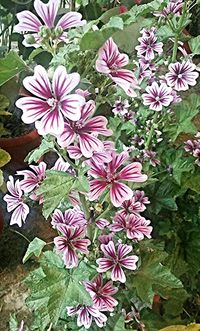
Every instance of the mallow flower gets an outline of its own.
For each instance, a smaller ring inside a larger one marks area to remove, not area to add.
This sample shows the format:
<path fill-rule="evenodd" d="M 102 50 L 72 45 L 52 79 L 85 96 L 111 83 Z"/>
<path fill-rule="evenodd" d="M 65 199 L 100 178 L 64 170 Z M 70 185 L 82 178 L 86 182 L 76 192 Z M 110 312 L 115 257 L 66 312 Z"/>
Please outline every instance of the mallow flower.
<path fill-rule="evenodd" d="M 25 222 L 26 218 L 29 213 L 29 209 L 28 205 L 24 202 L 23 197 L 23 192 L 20 185 L 20 181 L 18 179 L 14 184 L 14 178 L 11 176 L 9 176 L 9 180 L 7 183 L 7 187 L 9 192 L 10 193 L 5 195 L 3 199 L 7 204 L 7 208 L 8 212 L 14 211 L 13 212 L 11 218 L 10 225 L 16 224 L 20 227 L 21 227 L 23 222 Z"/>
<path fill-rule="evenodd" d="M 137 80 L 133 72 L 122 67 L 126 66 L 129 62 L 128 55 L 119 52 L 117 45 L 116 45 L 111 37 L 105 43 L 100 49 L 98 53 L 98 57 L 96 63 L 96 69 L 97 71 L 106 75 L 110 78 L 125 91 L 126 94 L 134 98 L 136 95 L 134 88 L 137 88 Z"/>
<path fill-rule="evenodd" d="M 98 164 L 92 160 L 88 163 L 91 167 L 88 174 L 96 179 L 90 180 L 90 185 L 89 200 L 93 201 L 99 198 L 103 192 L 108 188 L 110 192 L 110 197 L 111 201 L 115 207 L 119 207 L 126 200 L 131 199 L 133 195 L 133 191 L 125 184 L 121 181 L 142 182 L 147 181 L 147 176 L 141 173 L 142 165 L 138 162 L 134 162 L 125 166 L 120 171 L 119 169 L 123 164 L 129 157 L 128 152 L 122 152 L 120 155 L 114 152 L 111 153 L 112 159 L 109 163 L 105 164 Z"/>
<path fill-rule="evenodd" d="M 82 16 L 79 12 L 69 12 L 65 14 L 55 23 L 58 12 L 60 1 L 58 0 L 51 0 L 46 4 L 39 0 L 34 0 L 34 8 L 36 12 L 37 16 L 30 11 L 26 10 L 20 12 L 16 15 L 19 22 L 15 27 L 15 31 L 20 33 L 24 33 L 31 32 L 30 41 L 26 42 L 26 38 L 24 42 L 23 42 L 25 46 L 30 46 L 39 47 L 42 41 L 43 37 L 43 33 L 47 33 L 47 31 L 54 37 L 57 43 L 61 41 L 65 41 L 67 36 L 65 30 L 75 27 L 84 25 L 86 22 L 85 20 L 81 20 Z"/>
<path fill-rule="evenodd" d="M 91 157 L 93 154 L 93 152 L 98 152 L 103 151 L 104 145 L 97 137 L 98 134 L 105 136 L 109 136 L 112 135 L 112 131 L 106 128 L 108 122 L 105 116 L 97 116 L 91 117 L 94 113 L 96 107 L 94 101 L 88 101 L 81 109 L 81 113 L 80 117 L 77 121 L 68 119 L 65 122 L 64 128 L 63 132 L 59 135 L 57 137 L 58 144 L 62 147 L 66 147 L 66 148 L 76 140 L 79 143 L 80 151 L 85 157 Z"/>
<path fill-rule="evenodd" d="M 67 74 L 66 70 L 64 66 L 58 66 L 53 75 L 52 82 L 50 82 L 47 72 L 41 65 L 36 65 L 33 76 L 26 77 L 23 81 L 24 87 L 33 95 L 24 97 L 17 100 L 16 105 L 19 108 L 23 111 L 22 119 L 24 123 L 29 124 L 34 122 L 39 134 L 44 135 L 49 134 L 58 135 L 62 133 L 64 129 L 64 122 L 65 118 L 75 121 L 79 120 L 81 116 L 81 106 L 85 103 L 85 99 L 81 96 L 76 94 L 69 94 L 79 83 L 80 79 L 80 75 L 76 73 Z"/>

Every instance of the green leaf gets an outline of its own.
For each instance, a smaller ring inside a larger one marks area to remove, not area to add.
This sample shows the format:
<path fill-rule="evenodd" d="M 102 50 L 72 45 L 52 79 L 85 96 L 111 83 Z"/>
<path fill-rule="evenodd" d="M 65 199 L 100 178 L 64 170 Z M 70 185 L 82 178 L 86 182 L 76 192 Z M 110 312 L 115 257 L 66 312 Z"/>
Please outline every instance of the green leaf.
<path fill-rule="evenodd" d="M 107 317 L 109 318 L 108 319 L 106 323 L 106 327 L 102 328 L 101 329 L 103 331 L 123 331 L 128 330 L 125 327 L 124 316 L 123 318 L 122 314 L 116 314 L 112 316 Z M 91 328 L 91 331 L 94 331 L 99 330 L 99 327 L 97 325 L 93 324 Z"/>
<path fill-rule="evenodd" d="M 196 37 L 189 40 L 188 42 L 191 50 L 194 56 L 195 55 L 199 55 L 200 53 L 200 35 Z"/>
<path fill-rule="evenodd" d="M 10 155 L 9 154 L 9 153 L 4 150 L 0 148 L 0 168 L 7 164 L 11 159 Z"/>
<path fill-rule="evenodd" d="M 40 146 L 33 150 L 26 156 L 25 161 L 28 161 L 29 163 L 29 164 L 33 162 L 38 162 L 41 157 L 47 153 L 54 150 L 54 143 L 49 137 L 49 141 L 48 138 L 44 139 L 43 139 L 40 145 Z"/>
<path fill-rule="evenodd" d="M 188 188 L 198 193 L 200 193 L 200 175 L 199 173 L 195 173 L 197 174 L 190 175 L 184 178 L 183 183 L 184 187 Z"/>
<path fill-rule="evenodd" d="M 122 30 L 123 28 L 123 22 L 122 18 L 115 16 L 117 17 L 111 17 L 111 18 L 108 23 L 104 25 L 101 29 L 101 30 L 94 31 L 90 31 L 84 34 L 84 35 L 81 40 L 80 44 L 81 50 L 98 49 L 104 44 L 107 39 L 113 35 L 115 31 Z"/>
<path fill-rule="evenodd" d="M 157 287 L 158 286 L 174 288 L 181 288 L 183 283 L 175 277 L 166 266 L 164 266 L 161 262 L 166 256 L 166 254 L 159 252 L 159 254 L 155 251 L 147 253 L 142 254 L 142 263 L 139 269 L 136 274 L 132 276 L 130 280 L 128 281 L 127 286 L 129 288 L 135 287 L 138 295 L 144 302 L 152 304 L 153 300 L 153 297 Z"/>
<path fill-rule="evenodd" d="M 25 70 L 26 66 L 26 64 L 19 56 L 15 51 L 10 51 L 5 58 L 1 59 L 0 60 L 0 73 L 1 71 L 0 80 L 0 86 L 24 70 Z"/>
<path fill-rule="evenodd" d="M 25 254 L 23 258 L 23 263 L 24 263 L 33 256 L 39 257 L 41 253 L 43 248 L 46 244 L 46 242 L 36 237 L 31 243 L 30 241 L 30 243 Z"/>
<path fill-rule="evenodd" d="M 74 269 L 71 273 L 64 267 L 62 262 L 60 262 L 60 257 L 56 254 L 50 251 L 44 253 L 41 262 L 41 267 L 33 271 L 25 280 L 26 285 L 31 289 L 31 293 L 26 302 L 30 308 L 31 308 L 35 311 L 35 315 L 40 322 L 40 331 L 44 331 L 51 322 L 55 327 L 59 318 L 66 309 L 66 305 L 77 305 L 79 302 L 87 305 L 92 305 L 92 299 L 82 284 L 83 281 L 88 279 L 85 273 L 81 274 L 84 268 L 81 261 L 78 267 Z"/>
<path fill-rule="evenodd" d="M 113 38 L 116 43 L 121 50 L 130 54 L 133 52 L 134 52 L 135 48 L 138 43 L 138 39 L 140 35 L 141 25 L 141 20 L 140 23 L 133 23 L 127 26 L 126 25 L 122 31 L 118 31 L 113 34 Z"/>
<path fill-rule="evenodd" d="M 47 219 L 52 212 L 57 208 L 63 199 L 67 197 L 68 194 L 71 190 L 75 180 L 75 178 L 64 172 L 60 171 L 51 170 L 47 170 L 46 173 L 46 177 L 44 181 L 42 183 L 37 191 L 37 194 L 39 194 L 43 195 L 44 200 L 43 207 L 43 214 L 46 219 Z"/>
<path fill-rule="evenodd" d="M 196 94 L 192 94 L 186 99 L 188 100 L 184 100 L 172 108 L 174 109 L 176 119 L 175 123 L 172 124 L 165 130 L 169 132 L 171 137 L 174 142 L 179 135 L 179 134 L 183 132 L 185 133 L 189 133 L 193 134 L 197 132 L 197 128 L 195 126 L 192 122 L 193 117 L 198 114 L 199 110 L 200 102 L 200 96 Z"/>
<path fill-rule="evenodd" d="M 0 168 L 0 189 L 3 184 L 4 180 L 4 179 L 2 170 Z"/>

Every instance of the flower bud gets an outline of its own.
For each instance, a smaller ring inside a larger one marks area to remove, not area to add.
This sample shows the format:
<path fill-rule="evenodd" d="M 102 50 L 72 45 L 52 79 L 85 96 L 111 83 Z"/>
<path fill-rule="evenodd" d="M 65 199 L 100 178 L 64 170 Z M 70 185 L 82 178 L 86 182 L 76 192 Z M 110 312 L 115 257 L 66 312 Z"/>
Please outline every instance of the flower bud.
<path fill-rule="evenodd" d="M 36 43 L 36 41 L 33 35 L 29 34 L 28 34 L 24 36 L 25 40 L 26 43 L 30 45 L 32 45 Z"/>
<path fill-rule="evenodd" d="M 62 27 L 59 26 L 57 27 L 53 30 L 53 35 L 57 38 L 61 36 L 63 32 L 63 31 Z"/>

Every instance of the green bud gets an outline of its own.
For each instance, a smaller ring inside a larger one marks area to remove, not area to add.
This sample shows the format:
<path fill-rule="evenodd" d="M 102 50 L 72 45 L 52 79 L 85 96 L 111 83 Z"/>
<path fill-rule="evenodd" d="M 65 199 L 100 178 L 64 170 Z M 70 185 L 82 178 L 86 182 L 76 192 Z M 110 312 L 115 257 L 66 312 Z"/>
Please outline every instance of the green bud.
<path fill-rule="evenodd" d="M 52 32 L 53 36 L 56 38 L 60 37 L 62 35 L 63 31 L 62 27 L 59 26 L 55 28 Z"/>
<path fill-rule="evenodd" d="M 30 45 L 32 45 L 36 43 L 36 41 L 33 35 L 29 34 L 28 34 L 24 36 L 25 40 L 26 43 Z"/>
<path fill-rule="evenodd" d="M 49 38 L 50 37 L 52 33 L 51 29 L 47 28 L 49 27 L 44 26 L 43 25 L 40 29 L 39 35 L 43 38 Z"/>

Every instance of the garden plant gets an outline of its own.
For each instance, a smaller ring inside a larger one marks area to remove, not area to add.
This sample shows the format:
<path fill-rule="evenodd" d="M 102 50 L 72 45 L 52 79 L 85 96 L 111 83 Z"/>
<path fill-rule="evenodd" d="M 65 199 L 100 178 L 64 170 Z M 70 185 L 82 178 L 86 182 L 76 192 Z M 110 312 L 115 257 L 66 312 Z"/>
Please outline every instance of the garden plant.
<path fill-rule="evenodd" d="M 32 313 L 30 320 L 18 321 L 14 328 L 10 322 L 11 330 L 32 331 L 90 330 L 121 331 L 128 329 L 145 331 L 168 330 L 200 330 L 200 296 L 200 230 L 199 208 L 200 196 L 200 116 L 199 73 L 200 37 L 188 35 L 187 28 L 192 21 L 192 8 L 199 9 L 200 1 L 183 0 L 123 1 L 45 1 L 35 0 L 17 12 L 12 32 L 19 36 L 17 50 L 6 51 L 0 62 L 2 73 L 1 85 L 17 76 L 21 89 L 16 104 L 23 123 L 34 125 L 41 137 L 41 145 L 27 155 L 28 168 L 16 171 L 15 176 L 9 176 L 6 193 L 3 199 L 10 214 L 10 225 L 21 227 L 29 220 L 29 212 L 38 204 L 41 209 L 41 222 L 50 222 L 55 234 L 53 242 L 48 243 L 38 236 L 29 244 L 22 263 L 34 258 L 35 267 L 25 280 L 29 293 L 26 303 Z M 45 155 L 57 155 L 54 164 L 49 164 Z M 177 324 L 176 329 L 166 327 Z"/>

